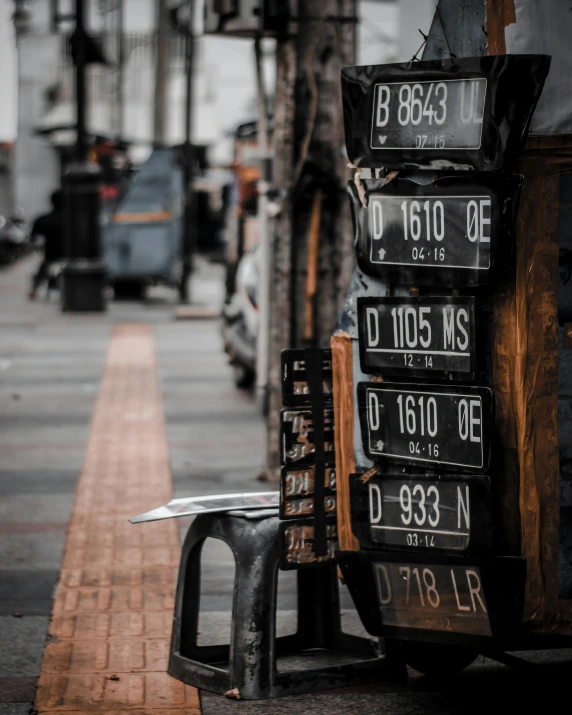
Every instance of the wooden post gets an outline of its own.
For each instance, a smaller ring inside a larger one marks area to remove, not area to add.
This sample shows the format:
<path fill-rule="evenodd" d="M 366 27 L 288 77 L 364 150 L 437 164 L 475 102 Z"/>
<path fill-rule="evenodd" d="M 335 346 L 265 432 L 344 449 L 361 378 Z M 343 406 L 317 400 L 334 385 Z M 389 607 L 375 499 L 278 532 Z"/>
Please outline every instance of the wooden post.
<path fill-rule="evenodd" d="M 349 175 L 343 153 L 344 141 L 340 83 L 340 68 L 355 62 L 356 0 L 300 0 L 297 38 L 279 41 L 277 52 L 278 65 L 274 138 L 274 185 L 280 193 L 281 210 L 275 221 L 271 276 L 268 439 L 267 468 L 272 477 L 279 467 L 278 425 L 281 404 L 280 351 L 289 347 L 328 347 L 342 301 L 354 268 L 353 234 L 345 188 Z M 316 282 L 313 286 L 312 314 L 307 313 L 306 289 L 309 269 L 315 272 Z M 317 232 L 310 229 L 317 191 L 322 194 Z M 309 241 L 317 236 L 317 253 L 309 254 Z M 312 324 L 312 338 L 306 339 L 305 328 Z"/>

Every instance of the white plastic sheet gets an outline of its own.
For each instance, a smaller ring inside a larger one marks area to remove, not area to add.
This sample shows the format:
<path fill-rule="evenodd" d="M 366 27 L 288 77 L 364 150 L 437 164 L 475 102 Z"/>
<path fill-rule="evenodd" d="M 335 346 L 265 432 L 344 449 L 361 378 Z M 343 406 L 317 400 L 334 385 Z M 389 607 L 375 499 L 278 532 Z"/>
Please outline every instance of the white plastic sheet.
<path fill-rule="evenodd" d="M 239 510 L 252 510 L 278 508 L 280 495 L 278 491 L 269 491 L 269 492 L 214 495 L 174 499 L 167 504 L 150 511 L 140 514 L 129 519 L 130 523 L 137 523 L 195 515 L 212 512 L 225 512 Z"/>

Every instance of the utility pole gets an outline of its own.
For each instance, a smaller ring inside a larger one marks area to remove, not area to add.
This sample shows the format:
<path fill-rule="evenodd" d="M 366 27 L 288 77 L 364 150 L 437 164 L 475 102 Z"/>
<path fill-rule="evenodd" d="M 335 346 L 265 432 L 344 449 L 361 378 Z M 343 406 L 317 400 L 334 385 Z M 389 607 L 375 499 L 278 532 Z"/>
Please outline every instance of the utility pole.
<path fill-rule="evenodd" d="M 157 0 L 157 39 L 154 108 L 153 140 L 155 145 L 163 145 L 166 140 L 166 111 L 169 65 L 169 40 L 168 23 L 167 0 Z"/>
<path fill-rule="evenodd" d="M 263 407 L 263 411 L 267 411 L 268 405 L 268 366 L 270 329 L 269 314 L 271 262 L 271 242 L 268 212 L 268 192 L 271 180 L 271 158 L 269 154 L 269 140 L 267 95 L 264 82 L 261 40 L 256 38 L 254 45 L 258 106 L 258 142 L 262 164 L 261 177 L 259 183 L 258 216 L 260 236 L 260 256 L 258 309 L 259 307 L 259 325 L 257 339 L 257 346 L 256 367 L 258 396 Z"/>
<path fill-rule="evenodd" d="M 71 312 L 100 311 L 105 310 L 104 294 L 106 278 L 102 255 L 100 219 L 101 215 L 100 180 L 100 167 L 88 161 L 89 146 L 86 121 L 87 103 L 86 68 L 89 63 L 105 61 L 98 49 L 94 50 L 93 42 L 87 32 L 85 22 L 85 0 L 76 0 L 75 7 L 76 26 L 72 38 L 72 54 L 76 69 L 76 114 L 77 128 L 75 161 L 67 168 L 63 177 L 63 186 L 66 208 L 66 264 L 62 272 L 62 310 Z"/>
<path fill-rule="evenodd" d="M 87 48 L 85 40 L 86 29 L 85 28 L 85 0 L 76 0 L 76 47 L 75 78 L 76 100 L 77 124 L 76 147 L 76 161 L 81 162 L 86 160 L 88 148 L 87 143 L 86 122 L 87 102 L 86 79 L 86 54 Z"/>
<path fill-rule="evenodd" d="M 268 417 L 267 470 L 272 478 L 279 468 L 279 415 L 281 404 L 280 351 L 286 347 L 328 347 L 340 307 L 354 268 L 353 233 L 345 189 L 350 173 L 346 166 L 340 84 L 341 67 L 355 63 L 356 0 L 300 0 L 298 7 L 298 32 L 296 38 L 279 40 L 277 48 L 277 84 L 274 137 L 274 188 L 278 191 L 281 209 L 275 221 L 270 284 L 269 412 Z"/>

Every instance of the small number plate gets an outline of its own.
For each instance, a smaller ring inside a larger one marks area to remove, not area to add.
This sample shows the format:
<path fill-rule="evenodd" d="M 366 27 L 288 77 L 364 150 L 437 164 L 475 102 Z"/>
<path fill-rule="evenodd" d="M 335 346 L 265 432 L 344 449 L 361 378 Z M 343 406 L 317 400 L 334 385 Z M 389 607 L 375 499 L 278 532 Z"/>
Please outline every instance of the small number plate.
<path fill-rule="evenodd" d="M 395 460 L 413 464 L 437 464 L 446 467 L 484 471 L 488 467 L 492 421 L 492 394 L 489 388 L 457 387 L 447 387 L 435 385 L 393 384 L 384 388 L 375 383 L 358 383 L 358 401 L 363 443 L 367 455 L 374 461 Z"/>
<path fill-rule="evenodd" d="M 281 414 L 281 465 L 299 464 L 310 464 L 314 461 L 315 445 L 315 437 L 312 420 L 312 413 L 310 409 L 282 409 Z M 324 410 L 324 440 L 325 460 L 327 465 L 332 467 L 335 463 L 334 428 L 333 410 Z"/>
<path fill-rule="evenodd" d="M 392 475 L 375 476 L 365 482 L 357 475 L 352 475 L 351 480 L 352 497 L 351 501 L 353 530 L 361 543 L 368 547 L 375 548 L 386 546 L 420 550 L 483 551 L 490 547 L 492 539 L 490 481 L 487 476 L 471 475 L 424 477 L 399 477 Z"/>
<path fill-rule="evenodd" d="M 419 297 L 405 298 L 390 297 L 386 298 L 358 298 L 359 343 L 362 372 L 373 374 L 378 373 L 385 375 L 408 375 L 414 377 L 429 377 L 449 374 L 456 379 L 472 379 L 474 372 L 475 335 L 474 298 L 436 297 Z"/>
<path fill-rule="evenodd" d="M 284 406 L 294 407 L 311 405 L 310 392 L 306 370 L 305 353 L 304 349 L 288 349 L 281 352 L 282 384 L 282 398 Z M 322 374 L 322 384 L 324 399 L 328 403 L 333 399 L 332 390 L 332 371 L 331 350 L 322 350 L 324 356 Z"/>
<path fill-rule="evenodd" d="M 314 504 L 315 466 L 303 467 L 283 467 L 281 471 L 280 502 L 280 519 L 286 519 L 297 518 L 314 515 Z M 336 504 L 336 473 L 334 468 L 328 466 L 325 470 L 324 489 L 324 509 L 326 514 L 331 514 L 335 512 Z"/>
<path fill-rule="evenodd" d="M 313 520 L 309 519 L 295 521 L 285 521 L 280 523 L 281 550 L 280 555 L 280 569 L 285 570 L 307 566 L 311 566 L 333 560 L 338 547 L 337 534 L 337 527 L 335 519 L 328 520 L 322 525 L 326 530 L 327 553 L 323 556 L 316 556 L 314 549 L 314 533 L 315 525 Z"/>
<path fill-rule="evenodd" d="M 454 632 L 486 636 L 492 636 L 487 605 L 479 567 L 457 565 L 378 562 L 373 565 L 383 626 Z"/>

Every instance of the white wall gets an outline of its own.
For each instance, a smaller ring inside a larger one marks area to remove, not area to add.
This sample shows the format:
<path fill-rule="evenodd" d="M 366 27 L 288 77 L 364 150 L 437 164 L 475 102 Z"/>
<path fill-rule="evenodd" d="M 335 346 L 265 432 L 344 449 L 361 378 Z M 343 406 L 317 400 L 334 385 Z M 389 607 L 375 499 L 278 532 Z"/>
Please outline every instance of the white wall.
<path fill-rule="evenodd" d="M 358 4 L 358 14 L 359 20 L 357 38 L 357 65 L 367 65 L 384 64 L 395 62 L 398 53 L 399 31 L 399 2 L 380 2 L 376 0 L 361 0 Z"/>
<path fill-rule="evenodd" d="M 11 0 L 0 0 L 0 95 L 2 107 L 0 114 L 0 142 L 12 142 L 16 139 L 17 129 L 17 57 L 14 28 L 11 19 L 13 8 Z"/>
<path fill-rule="evenodd" d="M 423 38 L 419 31 L 419 29 L 426 35 L 428 34 L 436 8 L 437 0 L 399 0 L 399 37 L 398 56 L 397 61 L 404 62 L 409 61 L 417 51 L 423 42 Z"/>
<path fill-rule="evenodd" d="M 35 136 L 34 129 L 39 123 L 45 111 L 45 90 L 57 80 L 58 37 L 46 34 L 41 36 L 32 35 L 20 37 L 19 73 L 20 80 L 18 138 L 16 143 L 15 170 L 15 192 L 17 204 L 23 206 L 29 218 L 49 207 L 49 194 L 58 184 L 59 170 L 57 156 L 45 138 Z"/>

